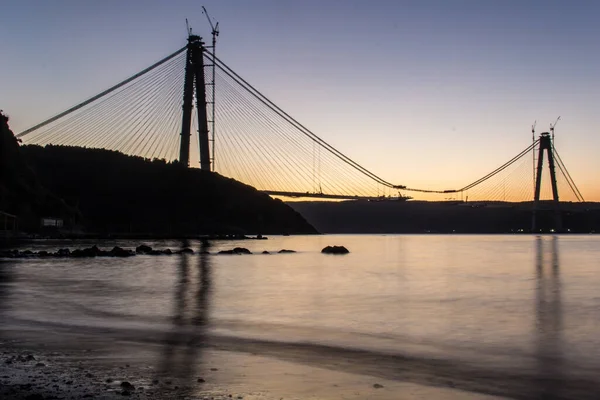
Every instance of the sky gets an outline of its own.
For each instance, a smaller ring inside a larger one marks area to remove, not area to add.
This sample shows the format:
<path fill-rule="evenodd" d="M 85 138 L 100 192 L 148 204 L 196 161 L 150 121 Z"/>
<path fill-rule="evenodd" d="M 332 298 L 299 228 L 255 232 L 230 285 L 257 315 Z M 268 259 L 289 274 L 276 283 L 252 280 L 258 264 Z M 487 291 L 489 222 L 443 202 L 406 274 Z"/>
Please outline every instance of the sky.
<path fill-rule="evenodd" d="M 0 77 L 0 108 L 10 115 L 12 130 L 19 132 L 103 90 L 185 45 L 187 17 L 195 33 L 209 38 L 210 29 L 200 6 L 204 5 L 220 26 L 218 56 L 287 112 L 344 153 L 387 180 L 415 187 L 447 188 L 463 186 L 501 165 L 531 143 L 531 125 L 536 121 L 539 134 L 561 115 L 556 131 L 556 147 L 586 200 L 600 201 L 599 164 L 600 97 L 600 1 L 425 0 L 413 1 L 254 0 L 86 1 L 3 0 L 0 15 Z"/>

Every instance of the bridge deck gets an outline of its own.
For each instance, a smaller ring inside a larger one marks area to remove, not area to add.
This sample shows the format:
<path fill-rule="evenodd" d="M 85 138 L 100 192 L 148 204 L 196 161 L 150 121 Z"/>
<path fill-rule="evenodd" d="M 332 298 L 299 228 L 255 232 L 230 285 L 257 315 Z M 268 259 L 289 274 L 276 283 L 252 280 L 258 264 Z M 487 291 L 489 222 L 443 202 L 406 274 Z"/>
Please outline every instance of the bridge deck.
<path fill-rule="evenodd" d="M 326 199 L 349 200 L 383 201 L 390 200 L 402 201 L 410 199 L 410 197 L 388 197 L 382 196 L 378 197 L 360 196 L 345 195 L 329 194 L 321 193 L 299 192 L 286 192 L 282 191 L 262 190 L 261 192 L 269 195 L 276 196 L 288 197 L 297 198 L 321 198 Z"/>

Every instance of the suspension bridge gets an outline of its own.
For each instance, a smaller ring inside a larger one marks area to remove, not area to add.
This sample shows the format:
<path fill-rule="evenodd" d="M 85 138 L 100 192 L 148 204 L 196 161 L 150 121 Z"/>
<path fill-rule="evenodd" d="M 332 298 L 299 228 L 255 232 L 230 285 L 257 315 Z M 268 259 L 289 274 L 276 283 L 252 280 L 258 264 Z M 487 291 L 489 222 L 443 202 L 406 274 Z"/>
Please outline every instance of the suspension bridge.
<path fill-rule="evenodd" d="M 250 185 L 270 195 L 332 199 L 403 200 L 410 198 L 400 193 L 426 193 L 442 197 L 482 202 L 505 201 L 533 201 L 535 210 L 542 199 L 551 199 L 558 210 L 560 192 L 562 201 L 584 201 L 582 196 L 553 143 L 554 132 L 544 132 L 523 150 L 499 167 L 463 187 L 446 189 L 411 187 L 382 178 L 342 152 L 287 113 L 215 55 L 215 46 L 206 46 L 202 39 L 190 33 L 187 45 L 112 87 L 16 135 L 26 144 L 81 146 L 115 150 L 131 155 L 152 159 L 157 158 L 218 173 Z M 549 179 L 542 180 L 544 153 L 548 158 Z"/>

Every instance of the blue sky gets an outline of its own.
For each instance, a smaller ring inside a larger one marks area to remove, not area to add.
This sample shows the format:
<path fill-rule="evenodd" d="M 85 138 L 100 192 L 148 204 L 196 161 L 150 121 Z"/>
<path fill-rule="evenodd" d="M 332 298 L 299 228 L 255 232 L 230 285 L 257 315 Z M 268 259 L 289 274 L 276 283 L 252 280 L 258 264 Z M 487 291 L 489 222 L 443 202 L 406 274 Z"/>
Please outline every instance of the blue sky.
<path fill-rule="evenodd" d="M 387 179 L 414 186 L 454 187 L 474 180 L 515 155 L 531 142 L 530 125 L 537 119 L 539 133 L 560 115 L 562 119 L 557 128 L 557 148 L 586 198 L 600 201 L 600 186 L 595 175 L 600 171 L 600 140 L 597 130 L 600 125 L 600 24 L 600 1 L 476 1 L 472 0 L 420 1 L 232 1 L 122 1 L 51 1 L 5 0 L 0 17 L 1 76 L 0 107 L 9 113 L 15 132 L 26 128 L 106 88 L 145 67 L 185 44 L 185 18 L 189 19 L 194 31 L 208 38 L 209 28 L 200 7 L 204 4 L 222 28 L 218 50 L 221 59 L 313 131 L 356 160 Z"/>

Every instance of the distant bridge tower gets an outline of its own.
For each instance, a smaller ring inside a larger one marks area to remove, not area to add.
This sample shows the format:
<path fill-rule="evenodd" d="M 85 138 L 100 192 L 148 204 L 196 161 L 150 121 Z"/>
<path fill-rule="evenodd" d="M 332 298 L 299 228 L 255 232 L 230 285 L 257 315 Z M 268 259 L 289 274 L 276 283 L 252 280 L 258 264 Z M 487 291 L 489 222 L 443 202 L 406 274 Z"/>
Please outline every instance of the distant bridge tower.
<path fill-rule="evenodd" d="M 199 36 L 190 34 L 188 38 L 185 73 L 185 77 L 183 97 L 183 111 L 179 162 L 185 166 L 189 166 L 190 144 L 193 101 L 195 91 L 198 125 L 199 148 L 200 158 L 200 166 L 202 170 L 211 171 L 211 165 L 207 116 L 206 87 L 204 65 L 204 43 Z"/>
<path fill-rule="evenodd" d="M 562 231 L 562 218 L 560 208 L 559 198 L 556 178 L 553 145 L 551 136 L 549 132 L 545 132 L 540 135 L 535 182 L 535 190 L 532 217 L 532 233 L 537 230 L 537 214 L 539 207 L 541 183 L 544 155 L 544 151 L 547 152 L 550 175 L 553 197 L 553 202 L 555 214 L 555 231 L 559 232 Z"/>

